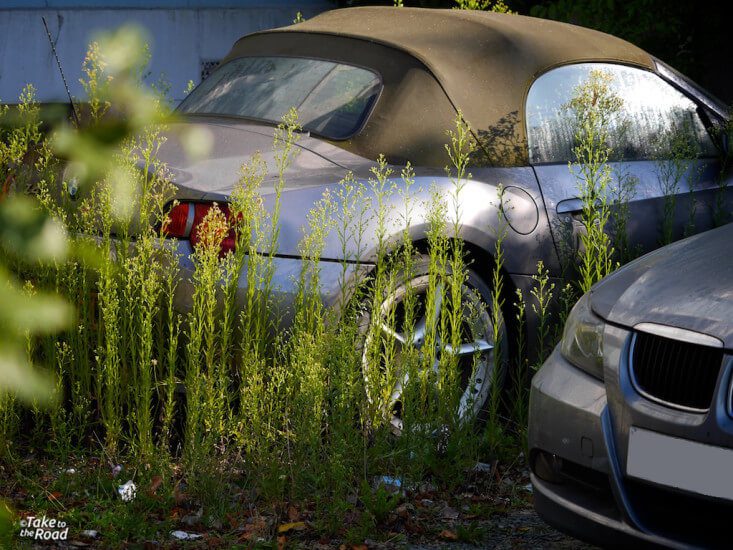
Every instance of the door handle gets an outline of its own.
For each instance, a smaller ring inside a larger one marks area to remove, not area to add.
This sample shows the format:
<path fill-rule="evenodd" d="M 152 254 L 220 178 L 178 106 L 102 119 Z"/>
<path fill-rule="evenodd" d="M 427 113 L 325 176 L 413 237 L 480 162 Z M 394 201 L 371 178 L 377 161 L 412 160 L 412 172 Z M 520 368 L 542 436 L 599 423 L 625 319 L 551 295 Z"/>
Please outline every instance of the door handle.
<path fill-rule="evenodd" d="M 583 209 L 583 201 L 579 198 L 576 197 L 572 198 L 563 200 L 557 204 L 556 211 L 558 215 L 565 214 L 569 214 L 571 215 L 580 213 Z"/>

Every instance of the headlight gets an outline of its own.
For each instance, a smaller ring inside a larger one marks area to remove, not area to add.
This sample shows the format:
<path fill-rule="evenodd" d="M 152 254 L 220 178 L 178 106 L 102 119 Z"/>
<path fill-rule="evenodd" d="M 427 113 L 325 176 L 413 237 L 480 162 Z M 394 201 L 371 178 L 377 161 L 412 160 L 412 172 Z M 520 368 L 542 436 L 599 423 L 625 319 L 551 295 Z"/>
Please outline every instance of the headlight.
<path fill-rule="evenodd" d="M 576 304 L 571 311 L 565 325 L 561 346 L 561 353 L 569 362 L 593 376 L 603 380 L 603 351 L 602 346 L 604 322 L 592 313 L 590 306 L 589 294 L 585 294 Z"/>

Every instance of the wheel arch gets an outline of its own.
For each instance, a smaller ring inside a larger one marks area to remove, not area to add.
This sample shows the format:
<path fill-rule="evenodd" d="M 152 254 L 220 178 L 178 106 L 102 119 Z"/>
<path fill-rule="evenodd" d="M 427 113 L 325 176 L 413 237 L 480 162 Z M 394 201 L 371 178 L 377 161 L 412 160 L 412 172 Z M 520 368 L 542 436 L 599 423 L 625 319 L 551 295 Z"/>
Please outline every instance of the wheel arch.
<path fill-rule="evenodd" d="M 493 289 L 492 281 L 496 264 L 495 256 L 482 247 L 464 238 L 460 238 L 464 252 L 464 260 L 467 266 L 472 266 L 488 287 Z M 503 265 L 500 271 L 503 281 L 503 286 L 501 298 L 503 302 L 502 312 L 507 331 L 510 353 L 513 353 L 518 329 L 516 317 L 512 307 L 515 299 L 517 286 Z M 413 245 L 420 253 L 430 254 L 430 245 L 427 238 L 413 240 Z"/>
<path fill-rule="evenodd" d="M 492 281 L 496 264 L 496 259 L 486 246 L 481 246 L 469 238 L 464 233 L 456 237 L 448 237 L 451 241 L 458 238 L 462 244 L 464 252 L 464 260 L 467 266 L 471 266 L 489 288 L 493 287 Z M 506 326 L 511 358 L 513 356 L 518 330 L 518 325 L 513 305 L 516 299 L 516 290 L 518 286 L 504 265 L 500 272 L 503 278 L 503 286 L 501 298 L 503 302 L 502 312 Z M 420 254 L 430 255 L 430 245 L 426 230 L 413 227 L 410 236 L 410 243 Z M 386 241 L 386 249 L 382 257 L 393 258 L 398 256 L 405 247 L 404 235 L 395 235 Z M 369 271 L 370 272 L 375 268 L 378 260 L 374 251 L 370 257 L 374 261 L 369 264 L 373 266 Z M 492 248 L 496 246 L 496 241 L 492 239 L 488 245 Z"/>

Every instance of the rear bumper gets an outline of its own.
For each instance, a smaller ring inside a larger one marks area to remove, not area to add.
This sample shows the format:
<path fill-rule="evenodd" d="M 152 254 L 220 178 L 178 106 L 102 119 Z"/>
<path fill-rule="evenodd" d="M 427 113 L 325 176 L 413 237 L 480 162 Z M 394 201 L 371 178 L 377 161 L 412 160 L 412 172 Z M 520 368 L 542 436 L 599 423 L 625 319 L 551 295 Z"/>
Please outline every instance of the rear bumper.
<path fill-rule="evenodd" d="M 272 261 L 272 280 L 270 284 L 270 314 L 282 328 L 288 328 L 292 323 L 298 290 L 298 282 L 303 269 L 308 267 L 301 258 L 273 256 Z M 337 306 L 349 295 L 354 282 L 369 271 L 373 266 L 366 264 L 357 264 L 326 260 L 321 260 L 318 264 L 318 292 L 322 302 L 328 307 Z M 193 251 L 188 241 L 177 241 L 175 252 L 178 257 L 178 267 L 180 271 L 174 301 L 174 308 L 181 313 L 188 313 L 193 306 L 194 285 L 192 281 L 195 269 L 191 256 Z M 235 301 L 239 309 L 245 306 L 249 289 L 249 280 L 246 265 L 239 277 Z M 262 286 L 254 291 L 263 291 Z"/>

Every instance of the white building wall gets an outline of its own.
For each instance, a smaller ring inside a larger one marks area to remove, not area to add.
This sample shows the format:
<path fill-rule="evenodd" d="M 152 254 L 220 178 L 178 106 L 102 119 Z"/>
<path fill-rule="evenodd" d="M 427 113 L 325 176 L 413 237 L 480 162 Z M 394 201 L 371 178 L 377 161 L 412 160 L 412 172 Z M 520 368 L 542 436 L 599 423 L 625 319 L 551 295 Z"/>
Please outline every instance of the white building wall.
<path fill-rule="evenodd" d="M 221 59 L 240 36 L 259 30 L 290 24 L 299 10 L 306 18 L 333 7 L 333 3 L 325 1 L 304 1 L 290 4 L 280 1 L 270 5 L 239 8 L 157 9 L 85 9 L 73 8 L 51 9 L 40 8 L 28 9 L 3 9 L 0 1 L 0 103 L 15 103 L 19 93 L 26 83 L 35 84 L 40 102 L 67 102 L 66 94 L 41 18 L 45 16 L 73 96 L 83 98 L 83 90 L 79 82 L 81 66 L 88 43 L 100 30 L 113 29 L 130 22 L 141 25 L 149 33 L 152 56 L 148 81 L 156 82 L 162 73 L 171 85 L 170 96 L 179 101 L 189 80 L 199 83 L 202 62 Z"/>

